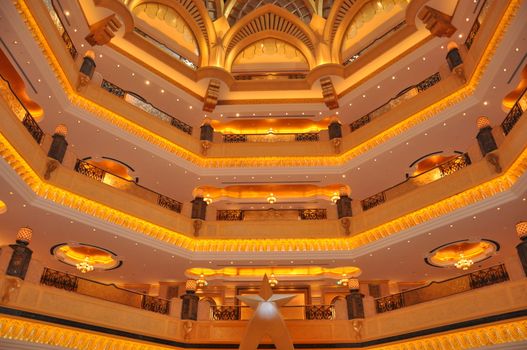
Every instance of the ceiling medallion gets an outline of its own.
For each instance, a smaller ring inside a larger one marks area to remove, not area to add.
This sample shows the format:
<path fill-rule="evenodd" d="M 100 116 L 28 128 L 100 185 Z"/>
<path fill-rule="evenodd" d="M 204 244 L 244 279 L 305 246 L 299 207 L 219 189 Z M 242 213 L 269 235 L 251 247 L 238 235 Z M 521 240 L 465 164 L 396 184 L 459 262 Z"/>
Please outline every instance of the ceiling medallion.
<path fill-rule="evenodd" d="M 122 260 L 119 259 L 116 254 L 111 251 L 104 248 L 83 243 L 69 242 L 71 243 L 61 243 L 54 246 L 50 249 L 50 253 L 56 257 L 61 262 L 74 267 L 81 273 L 83 274 L 97 270 L 110 270 L 118 268 L 122 265 Z"/>
<path fill-rule="evenodd" d="M 486 239 L 481 239 L 479 240 L 467 240 L 451 242 L 438 247 L 429 252 L 425 260 L 429 265 L 437 267 L 454 267 L 458 269 L 466 271 L 467 270 L 476 263 L 487 259 L 493 256 L 499 249 L 499 245 L 497 242 Z"/>

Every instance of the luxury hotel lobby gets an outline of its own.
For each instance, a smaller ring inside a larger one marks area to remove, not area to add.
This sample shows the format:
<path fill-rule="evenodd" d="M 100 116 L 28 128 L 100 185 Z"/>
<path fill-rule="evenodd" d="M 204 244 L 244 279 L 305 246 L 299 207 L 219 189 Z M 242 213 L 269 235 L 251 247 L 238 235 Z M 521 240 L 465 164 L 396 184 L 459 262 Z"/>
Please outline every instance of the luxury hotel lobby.
<path fill-rule="evenodd" d="M 3 0 L 0 9 L 0 349 L 157 350 L 180 349 L 355 349 L 414 350 L 527 349 L 527 118 L 527 0 Z"/>

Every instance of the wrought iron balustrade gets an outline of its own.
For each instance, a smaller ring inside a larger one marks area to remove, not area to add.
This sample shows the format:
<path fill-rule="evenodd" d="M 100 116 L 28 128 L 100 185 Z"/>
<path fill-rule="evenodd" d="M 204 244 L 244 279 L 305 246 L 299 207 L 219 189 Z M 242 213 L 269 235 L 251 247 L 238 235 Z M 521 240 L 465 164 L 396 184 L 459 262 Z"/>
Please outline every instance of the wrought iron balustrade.
<path fill-rule="evenodd" d="M 78 278 L 77 276 L 54 270 L 47 268 L 45 268 L 42 275 L 41 274 L 40 284 L 61 289 L 68 291 L 75 292 L 77 291 L 78 283 Z"/>
<path fill-rule="evenodd" d="M 101 88 L 118 97 L 121 98 L 126 102 L 163 121 L 190 135 L 192 134 L 193 128 L 189 125 L 174 117 L 151 104 L 138 94 L 127 91 L 108 81 L 103 79 L 101 84 Z"/>
<path fill-rule="evenodd" d="M 501 125 L 502 128 L 505 135 L 509 135 L 508 134 L 519 120 L 527 108 L 527 89 L 525 89 L 514 105 L 508 113 Z"/>
<path fill-rule="evenodd" d="M 95 180 L 126 191 L 133 187 L 140 192 L 135 194 L 142 195 L 143 199 L 148 200 L 149 198 L 161 207 L 180 213 L 182 209 L 182 203 L 165 195 L 163 195 L 145 187 L 141 186 L 135 182 L 110 173 L 105 170 L 98 167 L 83 160 L 77 159 L 74 170 L 77 172 Z M 106 180 L 107 176 L 111 178 L 111 182 Z"/>
<path fill-rule="evenodd" d="M 305 305 L 305 320 L 333 320 L 335 317 L 335 310 L 333 305 Z"/>
<path fill-rule="evenodd" d="M 477 17 L 476 18 L 472 26 L 470 31 L 467 36 L 465 43 L 467 50 L 471 50 L 470 49 L 480 29 L 489 8 L 490 4 L 491 1 L 485 0 L 482 4 Z"/>
<path fill-rule="evenodd" d="M 22 123 L 28 131 L 38 144 L 40 144 L 44 136 L 44 132 L 43 131 L 35 120 L 28 111 L 22 121 Z"/>
<path fill-rule="evenodd" d="M 326 220 L 327 218 L 327 210 L 325 209 L 299 209 L 299 216 L 301 220 Z"/>
<path fill-rule="evenodd" d="M 56 8 L 54 0 L 42 0 L 47 9 L 52 21 L 57 29 L 69 52 L 73 59 L 76 59 L 78 52 L 71 38 L 66 30 L 61 18 L 60 17 Z"/>
<path fill-rule="evenodd" d="M 408 100 L 425 91 L 441 81 L 441 76 L 438 71 L 420 82 L 404 89 L 395 96 L 382 105 L 351 123 L 349 125 L 351 132 L 355 131 L 371 122 L 372 120 L 398 106 L 403 102 Z"/>
<path fill-rule="evenodd" d="M 375 299 L 375 304 L 377 313 L 382 313 L 425 302 L 487 286 L 508 281 L 509 277 L 505 267 L 502 263 L 499 265 L 466 274 L 439 282 L 432 282 L 426 286 Z"/>
<path fill-rule="evenodd" d="M 216 215 L 216 220 L 221 221 L 242 221 L 244 216 L 244 211 L 242 210 L 217 210 Z"/>
<path fill-rule="evenodd" d="M 170 304 L 169 300 L 136 292 L 118 287 L 112 284 L 106 284 L 81 277 L 47 268 L 45 268 L 41 277 L 40 283 L 47 286 L 65 290 L 79 294 L 125 305 L 130 306 L 148 311 L 164 314 L 169 314 Z"/>
<path fill-rule="evenodd" d="M 299 142 L 315 142 L 319 141 L 319 133 L 271 133 L 260 134 L 223 134 L 223 143 L 234 143 L 257 142 L 290 142 L 294 141 Z"/>
<path fill-rule="evenodd" d="M 361 201 L 361 204 L 363 211 L 368 210 L 384 203 L 390 198 L 396 197 L 400 193 L 406 192 L 402 190 L 403 186 L 407 186 L 408 183 L 417 184 L 420 186 L 427 184 L 454 173 L 466 167 L 472 163 L 467 153 L 464 153 L 443 163 L 442 163 L 431 169 L 418 175 L 409 177 L 404 181 L 385 190 Z"/>
<path fill-rule="evenodd" d="M 232 320 L 239 320 L 240 318 L 240 306 L 211 306 L 211 312 L 210 316 L 211 320 L 221 321 Z"/>

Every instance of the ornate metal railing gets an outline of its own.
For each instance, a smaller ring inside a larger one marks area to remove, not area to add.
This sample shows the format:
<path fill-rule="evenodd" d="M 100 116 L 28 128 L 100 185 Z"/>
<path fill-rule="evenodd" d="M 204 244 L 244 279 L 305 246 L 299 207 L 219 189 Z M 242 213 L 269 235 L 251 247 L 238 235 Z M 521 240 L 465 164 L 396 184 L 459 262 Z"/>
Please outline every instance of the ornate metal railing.
<path fill-rule="evenodd" d="M 501 125 L 504 133 L 506 135 L 510 132 L 521 117 L 527 108 L 527 89 L 525 89 L 514 105 L 508 113 Z"/>
<path fill-rule="evenodd" d="M 262 220 L 286 219 L 287 220 L 327 220 L 327 209 L 268 209 L 266 210 L 217 210 L 216 215 L 216 220 L 221 221 L 234 221 L 253 220 L 257 219 Z"/>
<path fill-rule="evenodd" d="M 77 276 L 54 270 L 47 268 L 45 268 L 41 276 L 40 283 L 41 284 L 56 288 L 61 289 L 68 291 L 75 292 L 77 291 L 78 283 L 78 278 Z"/>
<path fill-rule="evenodd" d="M 297 309 L 299 312 L 302 311 L 302 313 L 294 313 L 297 317 L 294 319 L 301 319 L 302 317 L 306 320 L 331 320 L 335 319 L 335 310 L 333 305 L 294 305 L 290 306 L 283 306 L 281 307 L 287 315 L 288 310 Z M 247 308 L 247 306 L 233 305 L 234 306 L 216 305 L 210 307 L 210 319 L 216 321 L 221 321 L 238 320 L 242 319 L 242 309 Z"/>
<path fill-rule="evenodd" d="M 327 210 L 325 209 L 299 209 L 299 216 L 301 220 L 323 220 L 327 219 Z"/>
<path fill-rule="evenodd" d="M 307 74 L 300 72 L 275 72 L 273 73 L 267 72 L 263 73 L 240 74 L 234 75 L 234 79 L 239 81 L 258 80 L 294 80 L 305 79 L 307 76 Z"/>
<path fill-rule="evenodd" d="M 211 306 L 210 313 L 210 319 L 213 320 L 217 321 L 219 320 L 223 321 L 228 320 L 239 320 L 240 318 L 240 306 Z"/>
<path fill-rule="evenodd" d="M 456 294 L 491 285 L 508 281 L 509 277 L 507 272 L 505 266 L 502 264 L 439 282 L 433 282 L 426 286 L 406 291 L 385 297 L 375 299 L 377 313 L 382 313 L 425 302 Z"/>
<path fill-rule="evenodd" d="M 108 81 L 103 79 L 101 86 L 103 89 L 116 96 L 122 99 L 128 103 L 167 123 L 190 135 L 192 134 L 193 128 L 189 125 L 172 116 L 149 103 L 142 97 L 132 92 L 127 91 Z"/>
<path fill-rule="evenodd" d="M 488 9 L 490 6 L 490 1 L 485 0 L 482 5 L 479 11 L 477 18 L 476 18 L 466 39 L 465 44 L 468 50 L 470 49 L 479 30 L 487 13 Z"/>
<path fill-rule="evenodd" d="M 223 143 L 234 143 L 257 142 L 289 142 L 293 141 L 302 142 L 315 142 L 319 141 L 319 133 L 268 133 L 264 134 L 223 134 Z"/>
<path fill-rule="evenodd" d="M 133 32 L 155 46 L 159 49 L 167 54 L 172 57 L 183 63 L 187 66 L 196 71 L 199 67 L 194 63 L 192 61 L 176 52 L 164 44 L 160 42 L 155 38 L 134 26 Z"/>
<path fill-rule="evenodd" d="M 333 320 L 335 317 L 335 310 L 333 305 L 305 305 L 305 320 Z"/>
<path fill-rule="evenodd" d="M 403 102 L 412 98 L 435 85 L 442 80 L 439 72 L 437 72 L 423 80 L 417 84 L 408 87 L 401 91 L 394 97 L 379 107 L 351 123 L 350 124 L 350 131 L 352 132 L 364 126 L 370 122 L 375 118 L 385 113 L 399 105 Z"/>
<path fill-rule="evenodd" d="M 182 203 L 145 187 L 141 186 L 135 182 L 121 177 L 117 175 L 110 173 L 105 170 L 98 167 L 83 160 L 77 159 L 74 169 L 77 172 L 97 181 L 105 183 L 113 187 L 125 190 L 133 188 L 139 191 L 138 195 L 140 195 L 143 199 L 151 201 L 164 208 L 180 213 L 182 209 Z M 111 178 L 111 181 L 106 181 L 107 176 Z"/>
<path fill-rule="evenodd" d="M 244 216 L 244 211 L 242 210 L 217 210 L 216 215 L 216 220 L 221 221 L 242 221 Z"/>
<path fill-rule="evenodd" d="M 375 38 L 372 42 L 362 49 L 343 62 L 343 65 L 346 66 L 352 63 L 358 59 L 368 51 L 380 44 L 383 41 L 400 29 L 406 24 L 406 21 L 403 21 L 398 24 L 377 38 Z"/>
<path fill-rule="evenodd" d="M 38 144 L 40 144 L 44 136 L 44 132 L 43 131 L 35 120 L 28 111 L 22 121 L 22 123 L 28 131 Z"/>
<path fill-rule="evenodd" d="M 112 284 L 106 284 L 47 268 L 45 268 L 39 282 L 43 285 L 77 293 L 83 295 L 97 298 L 153 312 L 164 314 L 169 314 L 170 304 L 169 300 L 144 294 L 129 290 L 120 288 Z"/>
<path fill-rule="evenodd" d="M 58 30 L 61 37 L 66 45 L 66 47 L 73 59 L 76 59 L 78 53 L 72 40 L 65 28 L 65 27 L 57 11 L 53 0 L 42 0 L 48 10 L 50 16 L 55 26 Z M 60 2 L 59 5 L 60 7 Z"/>
<path fill-rule="evenodd" d="M 464 153 L 443 163 L 442 163 L 431 169 L 418 175 L 409 177 L 404 181 L 383 191 L 362 200 L 361 203 L 363 211 L 368 210 L 384 203 L 389 199 L 406 192 L 402 190 L 402 186 L 407 186 L 408 183 L 416 184 L 420 186 L 433 182 L 443 177 L 450 175 L 471 164 L 471 160 L 467 153 Z"/>

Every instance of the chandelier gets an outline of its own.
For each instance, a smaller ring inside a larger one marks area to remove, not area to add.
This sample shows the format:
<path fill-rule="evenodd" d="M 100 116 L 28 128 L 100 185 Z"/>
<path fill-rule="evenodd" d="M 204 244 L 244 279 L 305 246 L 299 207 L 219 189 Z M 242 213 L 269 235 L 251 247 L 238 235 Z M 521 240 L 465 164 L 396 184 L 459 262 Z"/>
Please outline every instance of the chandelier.
<path fill-rule="evenodd" d="M 269 277 L 268 282 L 271 287 L 275 287 L 278 283 L 278 281 L 275 276 L 273 272 L 270 276 L 270 279 Z"/>
<path fill-rule="evenodd" d="M 340 196 L 336 193 L 338 192 L 334 192 L 332 196 L 331 195 L 330 199 L 333 204 L 336 204 L 337 202 L 340 198 Z"/>
<path fill-rule="evenodd" d="M 468 270 L 469 267 L 473 265 L 474 261 L 470 259 L 466 259 L 463 253 L 460 253 L 460 258 L 454 265 L 456 268 L 464 270 Z"/>
<path fill-rule="evenodd" d="M 207 194 L 203 200 L 208 204 L 206 205 L 211 205 L 213 201 L 209 194 Z"/>
<path fill-rule="evenodd" d="M 347 274 L 342 274 L 342 278 L 341 279 L 337 281 L 337 285 L 344 286 L 348 286 L 349 284 L 349 278 L 345 275 Z"/>
<path fill-rule="evenodd" d="M 196 280 L 196 285 L 197 289 L 202 289 L 208 285 L 208 283 L 205 279 L 203 272 L 201 275 L 200 273 L 199 279 Z"/>
<path fill-rule="evenodd" d="M 85 273 L 90 272 L 94 270 L 94 267 L 91 263 L 90 265 L 90 261 L 89 257 L 86 256 L 84 260 L 81 262 L 76 264 L 76 267 L 81 273 Z"/>
<path fill-rule="evenodd" d="M 274 204 L 277 200 L 275 196 L 274 197 L 273 193 L 270 193 L 268 197 L 266 199 L 269 204 Z"/>

